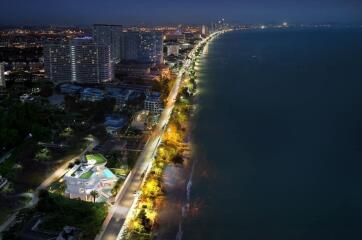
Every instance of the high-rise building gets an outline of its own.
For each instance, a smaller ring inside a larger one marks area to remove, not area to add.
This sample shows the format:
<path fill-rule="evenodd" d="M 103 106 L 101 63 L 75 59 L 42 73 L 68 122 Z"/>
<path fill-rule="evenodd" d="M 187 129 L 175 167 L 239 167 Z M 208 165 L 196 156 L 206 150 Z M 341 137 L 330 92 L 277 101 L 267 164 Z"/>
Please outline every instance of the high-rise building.
<path fill-rule="evenodd" d="M 44 60 L 46 75 L 49 79 L 55 83 L 65 82 L 92 83 L 98 83 L 107 82 L 112 79 L 112 67 L 110 46 L 94 43 L 92 39 L 93 38 L 86 37 L 82 38 L 76 38 L 66 44 L 49 44 L 44 46 Z"/>
<path fill-rule="evenodd" d="M 5 75 L 4 73 L 5 71 L 4 64 L 0 62 L 0 87 L 5 87 L 6 85 L 5 79 Z"/>
<path fill-rule="evenodd" d="M 102 45 L 109 45 L 111 49 L 111 60 L 114 62 L 118 62 L 120 61 L 121 47 L 121 43 L 120 39 L 123 29 L 122 25 L 112 25 L 100 24 L 97 24 L 93 25 L 93 36 L 95 43 Z"/>
<path fill-rule="evenodd" d="M 155 32 L 123 32 L 121 39 L 121 60 L 131 61 L 135 61 L 141 63 L 152 63 L 159 64 L 163 63 L 163 34 Z"/>
<path fill-rule="evenodd" d="M 170 44 L 168 45 L 167 46 L 167 56 L 168 56 L 172 55 L 177 56 L 179 55 L 180 45 L 176 44 Z"/>
<path fill-rule="evenodd" d="M 207 35 L 207 27 L 204 25 L 202 25 L 201 34 L 203 35 Z"/>
<path fill-rule="evenodd" d="M 70 48 L 69 44 L 45 44 L 44 47 L 44 62 L 45 74 L 47 78 L 51 81 L 55 83 L 71 81 L 71 69 L 70 65 L 71 61 L 70 54 Z"/>

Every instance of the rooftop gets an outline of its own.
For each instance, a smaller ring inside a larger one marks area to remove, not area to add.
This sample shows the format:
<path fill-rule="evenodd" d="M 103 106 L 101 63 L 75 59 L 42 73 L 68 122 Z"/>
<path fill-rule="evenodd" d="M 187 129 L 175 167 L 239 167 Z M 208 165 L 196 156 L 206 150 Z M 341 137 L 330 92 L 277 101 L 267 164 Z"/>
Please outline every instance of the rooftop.
<path fill-rule="evenodd" d="M 89 164 L 103 164 L 107 162 L 106 158 L 101 154 L 97 153 L 98 154 L 87 154 L 85 157 L 86 159 Z"/>
<path fill-rule="evenodd" d="M 107 88 L 106 90 L 109 95 L 113 97 L 122 96 L 128 97 L 132 92 L 131 91 L 127 89 L 115 88 Z"/>
<path fill-rule="evenodd" d="M 79 86 L 73 84 L 67 83 L 63 84 L 59 87 L 61 88 L 65 88 L 77 90 L 83 89 L 81 88 L 83 87 Z"/>
<path fill-rule="evenodd" d="M 160 99 L 160 93 L 158 92 L 152 92 L 148 94 L 146 94 L 146 99 L 144 100 L 149 101 L 159 101 Z"/>
<path fill-rule="evenodd" d="M 88 177 L 86 173 L 88 173 L 92 169 L 94 165 L 75 165 L 71 170 L 67 172 L 66 176 L 74 178 L 88 179 L 90 178 L 92 174 L 89 176 Z"/>
<path fill-rule="evenodd" d="M 79 178 L 84 179 L 88 179 L 93 175 L 93 171 L 91 169 L 89 170 L 88 171 L 83 173 L 83 174 L 79 176 Z"/>
<path fill-rule="evenodd" d="M 126 118 L 122 117 L 109 116 L 108 115 L 105 119 L 104 125 L 111 127 L 115 127 L 118 128 L 116 127 L 120 128 L 123 127 L 126 122 Z"/>
<path fill-rule="evenodd" d="M 87 88 L 83 89 L 82 93 L 85 94 L 92 94 L 99 95 L 103 95 L 103 91 L 99 89 L 95 88 Z"/>

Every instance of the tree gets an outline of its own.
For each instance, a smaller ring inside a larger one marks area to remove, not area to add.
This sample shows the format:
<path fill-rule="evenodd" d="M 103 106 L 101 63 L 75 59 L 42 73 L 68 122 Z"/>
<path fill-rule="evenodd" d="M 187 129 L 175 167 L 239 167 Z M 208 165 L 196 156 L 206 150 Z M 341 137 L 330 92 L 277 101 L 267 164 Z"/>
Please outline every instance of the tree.
<path fill-rule="evenodd" d="M 98 139 L 102 141 L 107 139 L 108 135 L 106 129 L 102 124 L 101 126 L 99 126 L 93 131 L 93 135 Z"/>
<path fill-rule="evenodd" d="M 36 123 L 35 122 L 31 128 L 31 134 L 37 139 L 44 140 L 48 140 L 51 134 L 51 132 L 50 128 L 41 126 L 40 124 Z"/>
<path fill-rule="evenodd" d="M 96 200 L 96 199 L 99 195 L 99 194 L 96 190 L 92 190 L 90 193 L 90 194 L 93 198 L 94 200 L 94 204 Z"/>
<path fill-rule="evenodd" d="M 148 218 L 147 217 L 145 209 L 142 209 L 139 214 L 138 217 L 141 221 L 141 223 L 143 226 L 146 232 L 149 233 L 151 231 L 152 225 L 150 219 Z"/>
<path fill-rule="evenodd" d="M 44 148 L 42 149 L 36 153 L 35 158 L 36 160 L 41 161 L 46 161 L 50 159 L 51 157 L 51 153 L 49 149 L 48 148 Z"/>
<path fill-rule="evenodd" d="M 177 164 L 183 164 L 183 158 L 181 154 L 177 154 L 170 160 L 174 163 Z"/>
<path fill-rule="evenodd" d="M 53 210 L 54 206 L 54 199 L 50 196 L 49 192 L 45 189 L 41 189 L 38 194 L 39 200 L 36 206 L 36 209 L 41 212 L 50 212 Z"/>

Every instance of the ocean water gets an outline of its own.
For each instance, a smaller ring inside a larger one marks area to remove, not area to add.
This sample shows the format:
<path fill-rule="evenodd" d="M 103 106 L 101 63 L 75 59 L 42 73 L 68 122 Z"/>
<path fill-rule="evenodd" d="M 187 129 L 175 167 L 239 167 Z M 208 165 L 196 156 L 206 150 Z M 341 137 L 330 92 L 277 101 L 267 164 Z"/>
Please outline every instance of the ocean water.
<path fill-rule="evenodd" d="M 190 200 L 190 210 L 184 222 L 182 239 L 189 240 L 239 239 L 254 240 L 301 240 L 362 239 L 362 29 L 317 29 L 313 30 L 287 30 L 237 31 L 225 34 L 211 43 L 197 65 L 200 83 L 199 110 L 196 117 L 193 138 L 196 147 L 195 158 L 197 162 L 192 181 Z"/>

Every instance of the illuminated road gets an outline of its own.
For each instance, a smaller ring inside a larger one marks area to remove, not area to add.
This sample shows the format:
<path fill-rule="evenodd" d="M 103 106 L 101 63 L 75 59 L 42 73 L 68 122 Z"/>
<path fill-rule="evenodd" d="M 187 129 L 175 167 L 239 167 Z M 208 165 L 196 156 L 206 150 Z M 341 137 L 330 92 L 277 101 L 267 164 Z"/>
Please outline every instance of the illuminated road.
<path fill-rule="evenodd" d="M 158 123 L 149 140 L 145 146 L 134 167 L 124 184 L 114 206 L 112 208 L 108 217 L 107 217 L 100 233 L 96 238 L 96 240 L 115 240 L 118 236 L 125 222 L 126 218 L 130 218 L 129 210 L 133 207 L 136 197 L 135 193 L 140 189 L 143 180 L 148 167 L 151 163 L 161 140 L 164 130 L 164 126 L 168 123 L 175 104 L 175 101 L 181 85 L 183 76 L 188 69 L 195 56 L 195 51 L 204 43 L 219 34 L 216 33 L 211 35 L 196 45 L 193 50 L 189 54 L 189 59 L 185 60 L 183 65 L 178 74 L 174 85 L 167 99 L 167 103 L 161 115 Z"/>

